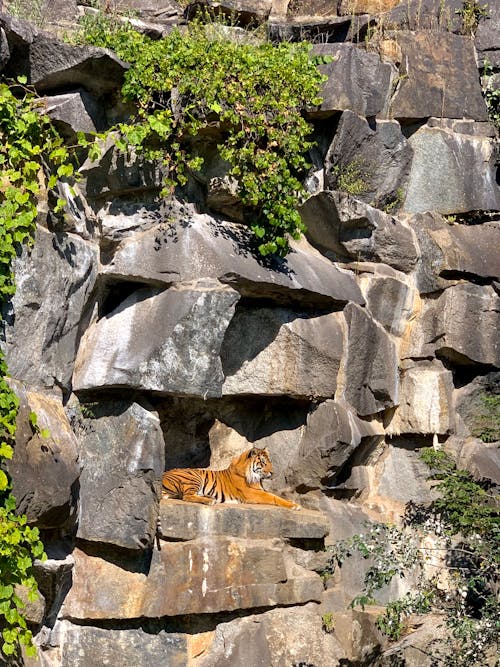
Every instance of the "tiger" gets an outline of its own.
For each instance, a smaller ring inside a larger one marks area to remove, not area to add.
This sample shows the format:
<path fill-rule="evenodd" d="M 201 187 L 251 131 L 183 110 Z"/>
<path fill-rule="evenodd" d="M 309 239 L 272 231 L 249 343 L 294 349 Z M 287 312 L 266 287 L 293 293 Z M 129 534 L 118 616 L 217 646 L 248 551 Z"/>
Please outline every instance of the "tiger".
<path fill-rule="evenodd" d="M 262 487 L 262 480 L 272 478 L 273 469 L 268 450 L 254 447 L 231 459 L 230 465 L 224 470 L 214 471 L 204 468 L 173 469 L 165 472 L 162 477 L 163 498 L 177 498 L 185 501 L 211 505 L 230 502 L 274 505 L 294 510 L 300 510 L 302 506 L 266 491 Z"/>

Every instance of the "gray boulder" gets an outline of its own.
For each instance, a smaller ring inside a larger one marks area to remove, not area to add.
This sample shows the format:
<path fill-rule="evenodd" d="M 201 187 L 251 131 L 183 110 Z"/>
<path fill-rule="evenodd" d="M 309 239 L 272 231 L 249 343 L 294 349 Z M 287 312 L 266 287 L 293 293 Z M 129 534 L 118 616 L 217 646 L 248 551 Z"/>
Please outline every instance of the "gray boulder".
<path fill-rule="evenodd" d="M 480 121 L 488 120 L 486 105 L 482 96 L 473 44 L 468 36 L 456 35 L 449 32 L 440 32 L 437 40 L 434 32 L 423 30 L 413 32 L 405 30 L 396 32 L 394 36 L 402 51 L 399 83 L 390 105 L 391 116 L 398 120 L 415 120 L 426 119 L 432 116 L 440 118 L 469 118 Z"/>
<path fill-rule="evenodd" d="M 490 479 L 495 485 L 500 485 L 500 461 L 499 442 L 487 443 L 477 438 L 470 437 L 466 438 L 458 437 L 451 437 L 445 444 L 445 451 L 452 455 L 459 469 L 464 469 L 471 473 L 475 479 Z"/>
<path fill-rule="evenodd" d="M 372 273 L 363 266 L 364 271 L 359 278 L 361 288 L 367 302 L 367 309 L 375 320 L 384 327 L 387 332 L 396 336 L 403 336 L 409 321 L 412 316 L 415 297 L 415 290 L 412 279 L 397 272 L 383 271 L 381 266 L 376 264 Z"/>
<path fill-rule="evenodd" d="M 117 58 L 110 50 L 87 46 L 74 46 L 67 44 L 44 33 L 37 33 L 36 31 L 22 41 L 18 40 L 4 71 L 7 76 L 26 76 L 29 84 L 33 85 L 39 93 L 48 93 L 66 88 L 83 88 L 98 97 L 120 89 L 123 82 L 123 77 L 129 66 Z M 4 22 L 3 27 L 7 29 Z"/>
<path fill-rule="evenodd" d="M 457 412 L 468 433 L 487 442 L 500 441 L 500 407 L 498 397 L 500 393 L 500 372 L 492 372 L 485 375 L 479 375 L 470 382 L 458 388 L 455 393 L 455 404 Z"/>
<path fill-rule="evenodd" d="M 360 444 L 363 438 L 378 437 L 376 429 L 370 423 L 359 420 L 349 405 L 340 400 L 335 401 L 329 400 L 322 403 L 308 415 L 306 426 L 302 430 L 299 447 L 285 474 L 287 484 L 296 488 L 300 491 L 315 489 L 327 489 L 333 486 L 336 477 L 354 451 Z"/>
<path fill-rule="evenodd" d="M 353 304 L 349 304 L 344 311 L 348 327 L 348 338 L 347 355 L 345 363 L 345 398 L 355 409 L 359 415 L 364 416 L 375 414 L 397 405 L 399 387 L 397 370 L 398 366 L 398 354 L 395 344 L 383 327 L 378 324 L 361 308 Z"/>
<path fill-rule="evenodd" d="M 497 333 L 500 327 L 500 298 L 491 286 L 482 286 L 470 283 L 461 283 L 448 288 L 437 298 L 425 301 L 422 312 L 412 327 L 405 356 L 416 358 L 439 356 L 447 359 L 454 364 L 461 365 L 481 364 L 500 367 L 500 351 L 497 341 Z"/>
<path fill-rule="evenodd" d="M 494 2 L 489 2 L 487 8 L 487 16 L 481 19 L 477 27 L 475 38 L 475 45 L 479 58 L 479 63 L 482 67 L 486 61 L 492 66 L 496 68 L 500 68 L 500 41 L 499 37 L 500 31 L 500 6 Z"/>
<path fill-rule="evenodd" d="M 78 445 L 62 406 L 60 402 L 44 394 L 27 390 L 22 384 L 11 380 L 12 386 L 20 401 L 20 406 L 16 421 L 17 426 L 15 448 L 13 459 L 7 463 L 7 468 L 12 480 L 13 493 L 17 501 L 17 510 L 26 515 L 29 523 L 44 529 L 67 526 L 75 520 L 78 491 L 77 485 L 81 468 L 78 453 Z M 30 413 L 36 413 L 36 425 L 31 422 Z"/>
<path fill-rule="evenodd" d="M 73 378 L 74 391 L 102 388 L 123 387 L 145 390 L 165 394 L 172 393 L 196 396 L 220 396 L 223 380 L 220 349 L 225 332 L 232 317 L 239 295 L 234 290 L 215 281 L 207 280 L 203 282 L 184 284 L 163 291 L 153 288 L 141 288 L 131 294 L 110 313 L 90 326 L 81 340 Z"/>
<path fill-rule="evenodd" d="M 137 667 L 147 667 L 160 664 L 176 666 L 186 665 L 188 636 L 177 632 L 169 632 L 161 627 L 108 628 L 74 624 L 66 620 L 58 620 L 50 633 L 50 644 L 43 647 L 44 660 L 50 660 L 52 664 L 71 665 L 75 667 L 103 667 L 111 665 L 133 665 Z"/>
<path fill-rule="evenodd" d="M 24 249 L 22 255 L 13 262 L 17 288 L 5 318 L 5 340 L 3 347 L 12 376 L 34 387 L 69 387 L 76 353 L 79 326 L 84 308 L 95 283 L 97 272 L 97 248 L 73 234 L 54 234 L 38 226 L 33 247 Z"/>
<path fill-rule="evenodd" d="M 500 225 L 493 221 L 475 225 L 455 224 L 448 221 L 439 214 L 430 212 L 425 213 L 407 214 L 401 217 L 415 232 L 421 250 L 421 254 L 416 269 L 416 280 L 418 289 L 424 293 L 432 292 L 448 287 L 451 281 L 474 276 L 482 280 L 489 279 L 498 279 L 500 272 L 500 260 L 496 251 L 500 241 Z"/>
<path fill-rule="evenodd" d="M 391 435 L 408 434 L 448 434 L 454 430 L 455 422 L 455 415 L 453 399 L 453 380 L 451 371 L 446 370 L 440 362 L 425 362 L 401 371 L 400 384 L 399 404 L 386 432 Z"/>
<path fill-rule="evenodd" d="M 331 62 L 319 66 L 320 72 L 328 77 L 320 92 L 322 103 L 318 109 L 308 111 L 308 115 L 313 118 L 322 118 L 327 117 L 338 111 L 350 110 L 362 116 L 375 116 L 385 111 L 388 103 L 391 86 L 391 65 L 382 62 L 378 54 L 368 52 L 354 44 L 344 43 L 335 44 L 315 44 L 313 48 L 313 54 L 317 56 L 326 56 L 333 58 Z"/>
<path fill-rule="evenodd" d="M 423 126 L 412 135 L 409 140 L 414 152 L 403 209 L 410 212 L 434 211 L 444 214 L 449 214 L 481 210 L 498 210 L 500 206 L 500 188 L 496 181 L 496 162 L 495 143 L 491 138 L 455 133 L 446 128 Z"/>
<path fill-rule="evenodd" d="M 243 308 L 237 310 L 228 328 L 221 351 L 221 355 L 225 379 L 222 391 L 223 395 L 239 394 L 286 395 L 298 398 L 333 398 L 337 384 L 337 376 L 344 347 L 342 323 L 343 317 L 339 312 L 317 317 L 283 308 Z"/>
<path fill-rule="evenodd" d="M 279 302 L 298 301 L 302 303 L 330 306 L 349 302 L 363 303 L 363 299 L 352 275 L 338 268 L 312 248 L 306 241 L 292 242 L 292 250 L 285 259 L 276 258 L 264 259 L 258 257 L 250 230 L 245 226 L 227 222 L 216 222 L 213 218 L 186 210 L 178 222 L 163 222 L 155 228 L 123 240 L 114 253 L 112 258 L 103 269 L 103 273 L 110 278 L 124 280 L 138 280 L 155 284 L 169 284 L 206 278 L 214 278 L 235 288 L 244 296 L 260 298 L 270 298 Z"/>
<path fill-rule="evenodd" d="M 87 134 L 102 131 L 106 125 L 103 111 L 93 96 L 82 89 L 74 92 L 51 96 L 47 96 L 42 99 L 43 109 L 51 119 L 54 125 L 63 136 L 69 140 L 74 140 L 77 132 L 83 132 Z"/>
<path fill-rule="evenodd" d="M 307 200 L 300 209 L 301 217 L 308 228 L 307 235 L 312 243 L 332 255 L 332 259 L 362 262 L 381 262 L 401 271 L 408 272 L 415 266 L 419 253 L 415 237 L 411 229 L 397 218 L 389 215 L 343 192 L 323 191 Z"/>
<path fill-rule="evenodd" d="M 366 203 L 389 210 L 396 210 L 402 206 L 413 154 L 412 147 L 402 133 L 399 123 L 395 120 L 377 120 L 369 124 L 367 120 L 350 110 L 346 110 L 342 115 L 334 138 L 325 158 L 325 181 L 327 188 L 337 190 L 342 189 L 353 194 Z"/>
<path fill-rule="evenodd" d="M 82 407 L 83 414 L 92 416 L 81 416 L 78 421 L 79 449 L 83 469 L 80 479 L 80 514 L 77 537 L 90 542 L 102 542 L 130 549 L 146 549 L 152 547 L 156 533 L 160 490 L 160 479 L 164 470 L 165 448 L 158 415 L 136 403 L 117 401 L 95 404 L 88 408 Z"/>

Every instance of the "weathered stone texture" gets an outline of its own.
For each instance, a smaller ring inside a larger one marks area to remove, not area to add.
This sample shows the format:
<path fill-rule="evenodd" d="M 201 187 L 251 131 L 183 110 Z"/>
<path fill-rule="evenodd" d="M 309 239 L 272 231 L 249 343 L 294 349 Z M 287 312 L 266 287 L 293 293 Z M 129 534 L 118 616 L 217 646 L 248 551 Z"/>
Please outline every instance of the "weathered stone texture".
<path fill-rule="evenodd" d="M 303 430 L 298 450 L 285 473 L 286 483 L 301 490 L 327 488 L 333 484 L 337 475 L 363 438 L 370 438 L 379 436 L 377 428 L 359 419 L 348 405 L 342 401 L 323 401 L 308 417 L 306 426 Z"/>
<path fill-rule="evenodd" d="M 367 303 L 367 308 L 375 320 L 384 327 L 388 333 L 398 336 L 402 336 L 413 313 L 413 306 L 415 298 L 415 290 L 410 280 L 401 274 L 387 275 L 375 269 L 373 274 L 367 271 L 360 276 L 360 285 Z"/>
<path fill-rule="evenodd" d="M 500 210 L 500 188 L 496 180 L 496 160 L 494 143 L 487 137 L 478 137 L 452 132 L 445 128 L 423 126 L 412 135 L 409 140 L 414 152 L 404 206 L 404 210 L 412 212 L 435 211 L 444 214 L 450 214 L 480 210 Z"/>
<path fill-rule="evenodd" d="M 417 434 L 447 434 L 453 431 L 454 427 L 453 382 L 451 371 L 446 370 L 441 364 L 432 365 L 424 364 L 402 371 L 400 382 L 399 404 L 387 430 L 388 434 L 410 433 Z"/>
<path fill-rule="evenodd" d="M 212 643 L 200 657 L 199 667 L 233 667 L 238 664 L 248 667 L 281 667 L 285 665 L 308 665 L 313 664 L 317 667 L 331 667 L 343 654 L 337 638 L 332 634 L 328 634 L 323 630 L 321 617 L 315 605 L 306 605 L 300 608 L 272 610 L 263 614 L 254 615 L 220 624 L 217 628 Z"/>
<path fill-rule="evenodd" d="M 16 422 L 17 426 L 14 458 L 6 465 L 12 480 L 13 490 L 19 511 L 27 516 L 29 522 L 41 528 L 53 528 L 67 524 L 69 520 L 76 519 L 77 487 L 81 466 L 78 455 L 78 444 L 60 402 L 45 394 L 29 391 L 19 382 L 11 381 L 13 389 L 21 401 Z M 32 426 L 29 413 L 36 413 L 36 426 Z"/>
<path fill-rule="evenodd" d="M 500 257 L 496 250 L 500 245 L 500 226 L 498 222 L 488 222 L 473 225 L 451 224 L 439 214 L 434 213 L 406 214 L 404 219 L 416 233 L 421 251 L 421 255 L 417 270 L 417 284 L 421 292 L 431 292 L 449 286 L 449 279 L 475 276 L 481 279 L 498 279 L 500 275 Z"/>
<path fill-rule="evenodd" d="M 94 98 L 83 89 L 69 93 L 44 97 L 42 101 L 45 111 L 61 134 L 71 140 L 76 140 L 76 132 L 93 133 L 104 130 L 105 124 L 104 114 L 102 109 Z"/>
<path fill-rule="evenodd" d="M 305 510 L 296 513 L 286 509 L 262 506 L 221 504 L 215 507 L 173 500 L 163 500 L 160 506 L 160 521 L 159 534 L 162 539 L 171 540 L 191 540 L 200 535 L 230 535 L 241 538 L 261 539 L 284 538 L 321 539 L 325 537 L 329 530 L 327 522 L 321 513 Z"/>
<path fill-rule="evenodd" d="M 331 62 L 319 66 L 321 73 L 328 77 L 321 90 L 322 105 L 316 110 L 309 110 L 308 114 L 314 118 L 329 116 L 337 111 L 343 111 L 347 109 L 363 116 L 374 116 L 384 111 L 388 103 L 391 81 L 391 65 L 382 62 L 377 54 L 368 52 L 353 44 L 345 43 L 335 44 L 315 44 L 313 51 L 314 55 L 331 57 Z"/>
<path fill-rule="evenodd" d="M 344 310 L 348 327 L 348 346 L 345 367 L 346 382 L 345 397 L 361 416 L 371 415 L 380 412 L 397 404 L 399 399 L 398 394 L 399 389 L 398 374 L 398 356 L 395 344 L 383 328 L 374 321 L 364 310 L 350 303 Z"/>
<path fill-rule="evenodd" d="M 156 632 L 148 632 L 141 628 L 109 629 L 73 624 L 67 621 L 58 621 L 51 634 L 51 650 L 44 650 L 44 654 L 50 660 L 51 654 L 55 654 L 52 659 L 60 664 L 75 667 L 107 667 L 117 665 L 143 667 L 150 667 L 154 665 L 168 665 L 168 667 L 187 667 L 187 637 L 179 633 L 168 632 L 159 628 Z"/>
<path fill-rule="evenodd" d="M 73 585 L 64 603 L 62 617 L 72 619 L 118 619 L 151 618 L 280 605 L 298 604 L 320 599 L 323 587 L 319 576 L 296 565 L 284 554 L 282 544 L 259 540 L 220 537 L 216 540 L 201 537 L 191 541 L 162 543 L 161 551 L 154 549 L 148 571 L 136 571 L 85 553 L 76 548 Z"/>
<path fill-rule="evenodd" d="M 431 357 L 435 355 L 442 356 L 455 363 L 469 365 L 475 363 L 496 366 L 500 366 L 500 347 L 497 333 L 500 327 L 500 299 L 492 287 L 475 285 L 471 283 L 461 283 L 447 289 L 436 299 L 427 300 L 424 304 L 423 312 L 414 324 L 409 334 L 406 353 L 406 357 Z"/>
<path fill-rule="evenodd" d="M 220 396 L 223 379 L 222 367 L 219 356 L 222 340 L 239 296 L 234 290 L 215 281 L 183 285 L 164 291 L 146 288 L 137 290 L 108 315 L 91 326 L 81 340 L 73 380 L 74 391 L 106 387 L 127 387 L 157 392 L 207 396 Z"/>
<path fill-rule="evenodd" d="M 315 317 L 310 315 L 281 308 L 244 308 L 237 311 L 227 330 L 221 354 L 225 379 L 222 390 L 223 395 L 240 394 L 283 395 L 297 397 L 332 398 L 337 385 L 337 378 L 343 351 L 343 341 L 342 314 L 336 313 Z"/>
<path fill-rule="evenodd" d="M 399 123 L 394 120 L 379 120 L 369 124 L 367 120 L 347 109 L 342 115 L 337 131 L 325 159 L 325 183 L 329 189 L 339 189 L 342 182 L 351 187 L 356 187 L 356 197 L 379 208 L 390 207 L 397 209 L 401 206 L 406 188 L 413 152 L 411 144 L 403 135 Z"/>
<path fill-rule="evenodd" d="M 415 32 L 399 31 L 393 34 L 402 49 L 402 65 L 400 69 L 400 82 L 391 102 L 390 113 L 395 119 L 426 119 L 432 116 L 443 118 L 470 118 L 480 121 L 487 121 L 487 109 L 481 93 L 473 45 L 470 38 L 446 32 L 440 33 L 438 40 L 435 33 L 423 30 Z"/>
<path fill-rule="evenodd" d="M 302 218 L 308 229 L 307 234 L 312 243 L 323 249 L 332 252 L 335 259 L 343 260 L 348 259 L 358 262 L 371 261 L 381 262 L 407 273 L 415 266 L 419 253 L 413 232 L 406 224 L 402 224 L 397 218 L 389 215 L 344 192 L 323 191 L 307 200 L 300 210 Z"/>
<path fill-rule="evenodd" d="M 152 546 L 156 534 L 160 488 L 160 479 L 165 467 L 164 443 L 158 415 L 135 403 L 117 402 L 102 403 L 92 408 L 92 417 L 80 418 L 79 437 L 80 457 L 83 469 L 80 479 L 80 514 L 77 533 L 77 537 L 89 541 L 108 543 L 130 549 L 144 549 Z M 89 408 L 84 410 L 86 415 Z"/>
<path fill-rule="evenodd" d="M 97 277 L 97 248 L 73 234 L 53 234 L 38 226 L 33 248 L 25 248 L 21 256 L 13 262 L 17 288 L 6 317 L 4 349 L 10 372 L 12 376 L 35 387 L 68 387 L 71 379 L 82 313 Z"/>
<path fill-rule="evenodd" d="M 364 303 L 354 278 L 348 272 L 342 271 L 320 255 L 304 241 L 297 243 L 292 242 L 292 252 L 284 259 L 275 258 L 267 262 L 258 259 L 248 227 L 226 222 L 217 222 L 209 216 L 186 212 L 178 222 L 164 222 L 155 228 L 124 241 L 119 245 L 112 259 L 104 268 L 105 274 L 114 278 L 133 279 L 162 284 L 196 280 L 204 278 L 215 278 L 234 287 L 244 296 L 263 298 L 267 297 L 281 301 L 297 300 L 307 303 L 325 304 L 353 302 Z"/>

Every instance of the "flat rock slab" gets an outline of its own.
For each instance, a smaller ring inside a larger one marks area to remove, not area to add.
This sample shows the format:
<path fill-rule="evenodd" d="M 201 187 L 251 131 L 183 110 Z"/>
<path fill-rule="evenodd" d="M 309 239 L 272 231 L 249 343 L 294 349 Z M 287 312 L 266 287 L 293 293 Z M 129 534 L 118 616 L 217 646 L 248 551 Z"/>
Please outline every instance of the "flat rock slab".
<path fill-rule="evenodd" d="M 75 549 L 75 567 L 73 573 L 73 585 L 64 602 L 62 617 L 73 619 L 108 619 L 157 618 L 187 614 L 208 613 L 269 606 L 298 604 L 321 599 L 323 586 L 319 576 L 290 562 L 283 552 L 285 546 L 279 541 L 254 540 L 219 537 L 209 537 L 183 542 L 162 542 L 160 551 L 154 549 L 149 567 L 136 570 L 128 563 L 111 562 Z"/>
<path fill-rule="evenodd" d="M 378 54 L 369 52 L 353 44 L 345 43 L 335 44 L 314 44 L 313 51 L 314 56 L 327 56 L 331 58 L 331 62 L 319 66 L 321 73 L 328 77 L 320 92 L 322 104 L 316 111 L 309 110 L 309 116 L 316 118 L 327 117 L 335 112 L 349 109 L 363 116 L 375 116 L 383 111 L 388 102 L 391 83 L 391 65 L 382 62 Z"/>
<path fill-rule="evenodd" d="M 328 534 L 329 528 L 326 518 L 319 512 L 308 510 L 292 511 L 292 510 L 262 506 L 221 504 L 214 506 L 206 506 L 171 499 L 160 502 L 160 538 L 167 540 L 191 540 L 200 535 L 223 535 L 241 538 L 263 539 L 282 538 L 322 539 Z"/>
<path fill-rule="evenodd" d="M 305 241 L 298 243 L 292 242 L 292 250 L 285 259 L 273 258 L 266 260 L 257 256 L 253 247 L 254 242 L 250 230 L 242 225 L 226 222 L 217 222 L 208 215 L 188 214 L 184 219 L 173 223 L 164 222 L 152 229 L 124 240 L 118 247 L 112 259 L 103 269 L 103 273 L 111 278 L 123 280 L 139 280 L 156 284 L 166 284 L 210 278 L 216 279 L 235 288 L 244 296 L 275 299 L 283 302 L 290 301 L 329 305 L 333 302 L 343 304 L 349 301 L 362 304 L 363 299 L 354 279 L 349 273 L 339 269 L 323 257 Z"/>
<path fill-rule="evenodd" d="M 439 39 L 433 31 L 423 31 L 411 32 L 407 30 L 395 32 L 394 36 L 402 50 L 402 62 L 399 85 L 391 103 L 391 116 L 396 119 L 421 119 L 433 116 L 443 118 L 470 118 L 480 121 L 486 121 L 488 117 L 486 105 L 481 92 L 473 43 L 468 36 L 457 35 L 447 32 L 439 33 Z"/>
<path fill-rule="evenodd" d="M 139 289 L 128 297 L 107 316 L 102 318 L 87 330 L 81 342 L 75 366 L 73 385 L 75 391 L 103 387 L 128 387 L 147 390 L 165 394 L 172 393 L 207 396 L 220 396 L 223 376 L 219 354 L 224 333 L 234 313 L 234 308 L 239 296 L 236 291 L 215 281 L 205 281 L 201 283 L 184 285 L 163 291 L 152 288 Z"/>

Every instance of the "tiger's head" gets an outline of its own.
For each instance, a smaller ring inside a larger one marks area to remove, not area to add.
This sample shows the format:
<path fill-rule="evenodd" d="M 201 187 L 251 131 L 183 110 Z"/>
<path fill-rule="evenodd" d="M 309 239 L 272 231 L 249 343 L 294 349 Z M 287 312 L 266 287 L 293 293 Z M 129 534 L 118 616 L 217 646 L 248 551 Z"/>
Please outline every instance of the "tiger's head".
<path fill-rule="evenodd" d="M 262 479 L 270 479 L 273 474 L 273 468 L 267 448 L 261 449 L 255 447 L 245 452 L 246 470 L 246 479 L 249 484 L 259 483 Z"/>

